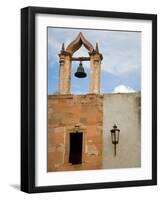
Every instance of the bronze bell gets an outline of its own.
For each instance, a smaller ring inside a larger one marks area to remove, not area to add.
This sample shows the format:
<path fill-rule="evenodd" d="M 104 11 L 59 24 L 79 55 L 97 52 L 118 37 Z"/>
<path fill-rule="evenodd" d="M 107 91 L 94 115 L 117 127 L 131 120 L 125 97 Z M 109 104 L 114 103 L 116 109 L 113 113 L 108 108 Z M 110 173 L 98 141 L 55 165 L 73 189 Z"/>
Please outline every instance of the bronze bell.
<path fill-rule="evenodd" d="M 85 73 L 81 60 L 80 63 L 75 74 L 76 77 L 79 78 L 84 78 L 88 75 Z"/>

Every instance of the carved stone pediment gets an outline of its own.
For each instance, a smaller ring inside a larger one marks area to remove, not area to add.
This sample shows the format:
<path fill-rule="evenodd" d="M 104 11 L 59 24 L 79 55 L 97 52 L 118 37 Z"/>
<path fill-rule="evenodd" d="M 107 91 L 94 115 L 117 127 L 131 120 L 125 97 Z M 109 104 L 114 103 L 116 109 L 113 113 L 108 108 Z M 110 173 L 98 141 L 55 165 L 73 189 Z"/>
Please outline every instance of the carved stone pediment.
<path fill-rule="evenodd" d="M 84 47 L 92 53 L 94 50 L 94 48 L 92 44 L 86 39 L 82 33 L 81 31 L 76 38 L 75 40 L 74 40 L 67 46 L 66 51 L 70 53 L 72 56 L 83 44 L 84 46 Z"/>

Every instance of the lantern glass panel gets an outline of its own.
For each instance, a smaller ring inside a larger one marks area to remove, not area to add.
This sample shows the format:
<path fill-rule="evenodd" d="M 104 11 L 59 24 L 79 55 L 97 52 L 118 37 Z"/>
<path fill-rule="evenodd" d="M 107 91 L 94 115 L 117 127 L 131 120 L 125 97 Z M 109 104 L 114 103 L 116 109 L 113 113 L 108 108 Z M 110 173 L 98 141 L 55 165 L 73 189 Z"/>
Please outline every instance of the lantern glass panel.
<path fill-rule="evenodd" d="M 115 138 L 115 132 L 113 131 L 111 131 L 111 139 L 113 144 L 115 141 L 116 136 Z"/>
<path fill-rule="evenodd" d="M 118 129 L 112 129 L 111 132 L 111 139 L 113 144 L 118 144 L 119 140 L 119 134 L 120 130 Z"/>
<path fill-rule="evenodd" d="M 119 141 L 119 132 L 121 132 L 117 129 L 116 131 L 115 129 L 115 140 L 117 144 Z"/>

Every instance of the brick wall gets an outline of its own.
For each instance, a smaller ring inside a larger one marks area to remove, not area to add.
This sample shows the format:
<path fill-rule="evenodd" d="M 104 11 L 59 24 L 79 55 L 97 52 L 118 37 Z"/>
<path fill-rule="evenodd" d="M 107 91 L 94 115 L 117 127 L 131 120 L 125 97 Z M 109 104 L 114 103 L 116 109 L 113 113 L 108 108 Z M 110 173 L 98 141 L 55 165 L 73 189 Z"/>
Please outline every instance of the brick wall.
<path fill-rule="evenodd" d="M 103 99 L 101 95 L 90 94 L 88 95 L 52 95 L 48 96 L 48 172 L 55 171 L 77 170 L 90 169 L 98 169 L 102 168 L 102 144 L 103 110 Z M 83 132 L 82 162 L 82 164 L 76 165 L 72 165 L 69 161 L 69 147 L 70 145 L 69 134 L 76 131 Z"/>

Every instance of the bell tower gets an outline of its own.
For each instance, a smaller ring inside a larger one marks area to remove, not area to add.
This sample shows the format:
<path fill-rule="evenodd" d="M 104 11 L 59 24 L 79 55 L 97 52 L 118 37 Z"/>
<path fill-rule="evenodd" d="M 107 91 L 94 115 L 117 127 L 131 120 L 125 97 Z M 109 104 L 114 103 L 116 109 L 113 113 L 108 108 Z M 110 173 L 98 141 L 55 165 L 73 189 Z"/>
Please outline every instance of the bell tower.
<path fill-rule="evenodd" d="M 59 56 L 60 69 L 59 78 L 59 94 L 70 94 L 71 78 L 71 71 L 72 61 L 80 61 L 80 66 L 79 70 L 83 69 L 82 62 L 85 61 L 89 61 L 90 65 L 90 89 L 89 93 L 92 94 L 100 94 L 100 74 L 101 62 L 103 58 L 102 54 L 99 51 L 98 47 L 98 43 L 96 43 L 96 47 L 94 48 L 92 44 L 86 39 L 82 33 L 81 31 L 76 38 L 77 39 L 73 40 L 65 49 L 64 43 L 62 44 L 62 48 L 60 53 Z M 76 51 L 80 49 L 82 45 L 88 50 L 89 56 L 90 57 L 73 57 L 73 55 Z M 82 78 L 85 77 L 85 74 L 81 75 L 76 77 Z"/>
<path fill-rule="evenodd" d="M 101 62 L 103 58 L 102 54 L 99 51 L 97 42 L 95 47 L 87 40 L 81 32 L 80 32 L 76 38 L 65 48 L 63 43 L 59 56 L 60 71 L 59 72 L 59 92 L 60 93 L 48 96 L 48 165 L 47 172 L 77 170 L 102 169 L 102 145 L 103 129 L 102 131 L 103 123 L 103 97 L 100 93 L 100 74 Z M 86 75 L 83 65 L 83 61 L 89 61 L 90 67 L 90 89 L 89 94 L 81 95 L 74 95 L 70 93 L 71 81 L 71 69 L 73 61 L 80 61 L 79 67 L 75 71 L 75 77 L 83 79 Z M 89 57 L 73 57 L 74 53 L 83 45 L 87 49 Z"/>

